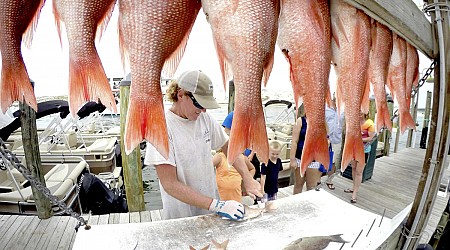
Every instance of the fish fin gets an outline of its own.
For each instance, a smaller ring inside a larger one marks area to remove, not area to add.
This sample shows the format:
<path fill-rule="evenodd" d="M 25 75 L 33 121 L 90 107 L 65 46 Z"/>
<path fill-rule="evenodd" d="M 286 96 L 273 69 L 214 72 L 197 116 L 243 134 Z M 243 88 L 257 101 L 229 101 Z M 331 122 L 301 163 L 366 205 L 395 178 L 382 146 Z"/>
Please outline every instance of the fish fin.
<path fill-rule="evenodd" d="M 320 43 L 324 43 L 323 41 L 326 37 L 324 33 L 325 33 L 326 25 L 323 18 L 320 13 L 321 13 L 320 9 L 321 9 L 317 1 L 313 0 L 315 1 L 309 1 L 309 3 L 306 11 L 307 11 L 309 17 L 311 17 L 312 27 L 318 35 L 316 37 L 320 38 L 321 39 Z"/>
<path fill-rule="evenodd" d="M 326 100 L 325 100 L 328 106 L 328 107 L 332 107 L 332 96 L 329 84 L 329 81 L 326 86 L 327 89 L 325 90 L 327 91 L 326 94 Z"/>
<path fill-rule="evenodd" d="M 357 134 L 351 134 L 350 131 L 347 125 L 345 143 L 344 145 L 341 164 L 341 172 L 344 172 L 345 170 L 352 160 L 356 160 L 359 164 L 364 164 L 365 161 L 364 148 L 361 135 L 356 133 Z"/>
<path fill-rule="evenodd" d="M 342 234 L 337 234 L 335 235 L 330 235 L 330 236 L 332 240 L 332 242 L 344 243 L 348 243 L 348 241 L 346 241 L 342 238 Z"/>
<path fill-rule="evenodd" d="M 37 111 L 37 103 L 33 88 L 30 81 L 27 71 L 22 59 L 17 65 L 12 65 L 8 63 L 3 62 L 1 73 L 0 95 L 1 105 L 1 110 L 4 114 L 9 107 L 14 101 L 18 100 L 26 103 L 36 111 Z"/>
<path fill-rule="evenodd" d="M 93 62 L 88 65 L 82 62 L 76 61 L 69 57 L 69 100 L 70 112 L 74 117 L 83 104 L 88 101 L 99 101 L 112 111 L 116 113 L 117 111 L 115 100 L 112 94 L 110 85 L 105 73 L 99 57 L 95 52 L 90 61 Z"/>
<path fill-rule="evenodd" d="M 228 147 L 227 159 L 229 164 L 232 165 L 237 157 L 247 148 L 248 148 L 257 153 L 259 160 L 267 164 L 269 156 L 268 145 L 268 141 L 263 110 L 262 109 L 262 105 L 257 105 L 257 107 L 246 107 L 244 110 L 243 105 L 238 104 L 239 98 L 236 98 L 237 101 L 235 107 L 235 111 L 233 119 L 233 125 L 231 131 Z M 248 115 L 252 113 L 252 117 Z"/>
<path fill-rule="evenodd" d="M 100 19 L 97 25 L 97 30 L 96 35 L 99 42 L 103 34 L 107 27 L 112 15 L 115 5 L 116 1 L 114 0 L 115 1 L 111 1 L 110 6 L 108 6 L 104 16 Z"/>
<path fill-rule="evenodd" d="M 22 38 L 26 47 L 31 49 L 31 45 L 34 33 L 37 27 L 38 20 L 43 6 L 44 6 L 45 0 L 40 0 L 40 1 L 37 8 L 35 13 L 23 35 Z"/>
<path fill-rule="evenodd" d="M 350 41 L 347 36 L 345 26 L 343 22 L 340 18 L 341 17 L 337 16 L 336 21 L 337 21 L 336 24 L 339 31 L 340 32 L 342 33 L 344 37 L 346 42 L 349 43 Z M 339 44 L 339 38 L 337 42 L 338 47 L 340 47 Z"/>
<path fill-rule="evenodd" d="M 127 48 L 124 35 L 125 33 L 124 29 L 126 28 L 121 25 L 124 23 L 123 18 L 121 14 L 119 14 L 117 27 L 118 31 L 119 49 L 121 56 L 122 66 L 125 73 L 126 71 L 126 66 L 127 64 L 130 60 L 130 54 L 128 48 Z"/>
<path fill-rule="evenodd" d="M 400 111 L 399 117 L 399 123 L 401 134 L 403 134 L 408 128 L 411 129 L 415 130 L 416 128 L 415 123 L 409 111 L 406 109 L 407 110 Z"/>
<path fill-rule="evenodd" d="M 62 38 L 61 33 L 62 35 L 61 17 L 59 11 L 57 9 L 56 1 L 53 1 L 52 4 L 53 12 L 55 20 L 55 23 L 59 39 L 61 47 L 63 46 L 62 43 Z"/>
<path fill-rule="evenodd" d="M 142 140 L 145 139 L 154 146 L 159 153 L 168 160 L 169 150 L 168 135 L 164 112 L 164 109 L 162 101 L 162 96 L 153 100 L 145 100 L 133 98 L 131 92 L 125 127 L 125 134 L 124 138 L 126 155 L 128 155 L 137 147 L 138 147 Z"/>
<path fill-rule="evenodd" d="M 309 164 L 314 160 L 321 163 L 326 169 L 328 169 L 330 161 L 328 147 L 327 135 L 326 130 L 325 124 L 321 124 L 323 125 L 318 127 L 320 128 L 315 128 L 318 133 L 316 134 L 312 134 L 313 126 L 309 126 L 308 125 L 302 153 L 301 163 L 301 167 L 300 165 L 301 171 L 303 177 Z"/>
<path fill-rule="evenodd" d="M 368 114 L 370 103 L 369 95 L 370 91 L 370 82 L 367 77 L 365 84 L 363 95 L 361 99 L 361 111 L 366 114 L 367 112 Z"/>
<path fill-rule="evenodd" d="M 162 69 L 162 73 L 166 76 L 170 78 L 173 76 L 184 54 L 188 40 L 199 11 L 201 7 L 200 3 L 198 3 L 197 7 L 194 13 L 195 17 L 192 17 L 192 21 L 189 28 L 186 31 L 185 35 L 181 41 L 178 46 L 166 60 Z"/>
<path fill-rule="evenodd" d="M 294 99 L 296 103 L 296 108 L 298 109 L 300 106 L 302 102 L 302 101 L 299 100 L 301 99 L 303 90 L 302 89 L 302 85 L 297 79 L 295 72 L 292 65 L 293 65 L 291 58 L 291 57 L 289 54 L 289 50 L 287 49 L 282 49 L 282 53 L 283 53 L 290 66 L 289 70 L 290 72 L 290 79 L 294 93 Z"/>
<path fill-rule="evenodd" d="M 272 54 L 268 60 L 265 66 L 264 67 L 263 75 L 262 80 L 262 82 L 265 88 L 267 85 L 267 83 L 272 70 L 274 61 L 274 57 L 273 52 Z"/>
<path fill-rule="evenodd" d="M 222 47 L 214 37 L 213 38 L 214 44 L 216 51 L 219 64 L 222 75 L 222 80 L 224 87 L 224 89 L 227 89 L 227 80 L 232 79 L 233 77 L 232 73 L 232 69 L 231 64 L 227 62 L 224 51 Z"/>
<path fill-rule="evenodd" d="M 221 243 L 219 243 L 213 239 L 212 238 L 212 242 L 217 249 L 226 249 L 227 246 L 229 242 L 229 239 L 228 239 Z"/>
<path fill-rule="evenodd" d="M 378 132 L 384 127 L 388 129 L 390 131 L 392 131 L 392 122 L 390 118 L 390 116 L 387 105 L 386 103 L 380 103 L 382 104 L 377 104 L 377 121 L 376 128 Z"/>

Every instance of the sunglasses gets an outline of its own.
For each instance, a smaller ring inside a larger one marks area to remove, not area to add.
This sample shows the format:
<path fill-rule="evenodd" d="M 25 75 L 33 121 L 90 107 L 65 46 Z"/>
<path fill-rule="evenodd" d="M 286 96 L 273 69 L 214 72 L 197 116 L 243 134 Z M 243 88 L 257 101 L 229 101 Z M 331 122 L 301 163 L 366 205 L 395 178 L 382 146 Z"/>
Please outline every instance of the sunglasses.
<path fill-rule="evenodd" d="M 192 100 L 194 106 L 199 109 L 204 109 L 196 100 L 192 94 L 190 93 L 185 94 Z"/>

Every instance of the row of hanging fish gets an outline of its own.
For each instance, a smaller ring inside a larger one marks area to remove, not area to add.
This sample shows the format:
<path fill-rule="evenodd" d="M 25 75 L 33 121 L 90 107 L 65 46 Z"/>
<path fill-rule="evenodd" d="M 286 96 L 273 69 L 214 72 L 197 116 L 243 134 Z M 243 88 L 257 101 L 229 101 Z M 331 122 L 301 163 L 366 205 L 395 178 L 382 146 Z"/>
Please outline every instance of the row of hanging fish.
<path fill-rule="evenodd" d="M 408 128 L 414 128 L 415 124 L 408 112 L 412 86 L 417 84 L 418 72 L 418 57 L 416 49 L 386 27 L 370 18 L 363 12 L 339 0 L 296 1 L 290 0 L 160 0 L 156 1 L 118 0 L 119 10 L 119 41 L 123 62 L 130 64 L 132 79 L 124 142 L 127 155 L 145 139 L 152 144 L 163 156 L 168 157 L 168 140 L 160 82 L 161 73 L 172 77 L 181 59 L 198 12 L 202 8 L 211 27 L 224 85 L 228 80 L 233 79 L 236 87 L 236 106 L 228 153 L 228 162 L 233 163 L 236 157 L 247 148 L 254 150 L 262 161 L 268 161 L 268 143 L 261 99 L 261 83 L 266 84 L 272 70 L 276 41 L 290 65 L 290 77 L 297 106 L 303 103 L 309 123 L 302 156 L 301 169 L 303 174 L 311 161 L 316 160 L 327 166 L 329 161 L 325 121 L 325 103 L 331 100 L 328 79 L 332 61 L 337 75 L 337 102 L 340 110 L 346 109 L 346 140 L 343 153 L 342 171 L 352 159 L 364 162 L 363 146 L 360 131 L 360 111 L 368 111 L 369 82 L 373 85 L 377 109 L 377 129 L 384 127 L 391 129 L 392 125 L 386 103 L 386 85 L 399 104 L 400 128 L 402 133 Z M 87 101 L 99 101 L 115 112 L 116 107 L 107 78 L 95 46 L 95 39 L 105 29 L 117 0 L 53 0 L 53 11 L 60 37 L 63 23 L 69 40 L 69 100 L 70 110 L 73 115 Z M 0 45 L 2 64 L 0 97 L 2 113 L 16 100 L 23 101 L 36 109 L 37 105 L 20 50 L 22 38 L 26 44 L 30 44 L 44 0 L 3 0 L 0 4 Z"/>

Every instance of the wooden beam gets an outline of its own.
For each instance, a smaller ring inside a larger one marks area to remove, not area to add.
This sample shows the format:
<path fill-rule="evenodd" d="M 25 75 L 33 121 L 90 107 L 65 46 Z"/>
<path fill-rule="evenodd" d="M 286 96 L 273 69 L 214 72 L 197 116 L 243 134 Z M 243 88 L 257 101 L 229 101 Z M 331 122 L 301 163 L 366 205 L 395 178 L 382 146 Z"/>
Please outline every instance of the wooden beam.
<path fill-rule="evenodd" d="M 413 1 L 409 0 L 343 0 L 347 3 L 361 10 L 374 19 L 388 27 L 418 49 L 425 55 L 430 58 L 435 58 L 436 54 L 433 50 L 433 32 L 430 21 L 426 18 L 425 14 L 421 11 Z"/>

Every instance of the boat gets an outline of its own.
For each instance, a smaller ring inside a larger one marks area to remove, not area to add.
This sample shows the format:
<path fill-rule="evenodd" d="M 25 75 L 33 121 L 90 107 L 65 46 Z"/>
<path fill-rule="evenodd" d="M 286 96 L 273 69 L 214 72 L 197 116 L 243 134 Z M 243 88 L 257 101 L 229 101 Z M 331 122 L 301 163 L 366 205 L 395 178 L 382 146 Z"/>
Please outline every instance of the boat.
<path fill-rule="evenodd" d="M 37 214 L 36 204 L 34 200 L 32 189 L 29 181 L 25 179 L 21 173 L 16 169 L 11 169 L 7 167 L 6 171 L 0 171 L 0 214 L 21 214 L 28 215 Z M 54 165 L 44 176 L 46 186 L 50 191 L 51 194 L 57 197 L 58 201 L 64 202 L 69 208 L 79 211 L 80 201 L 79 203 L 77 186 L 82 174 L 88 172 L 89 168 L 87 162 L 83 160 L 77 162 L 79 163 L 63 163 Z M 54 215 L 60 215 L 66 212 L 55 204 L 52 204 L 52 210 Z"/>

